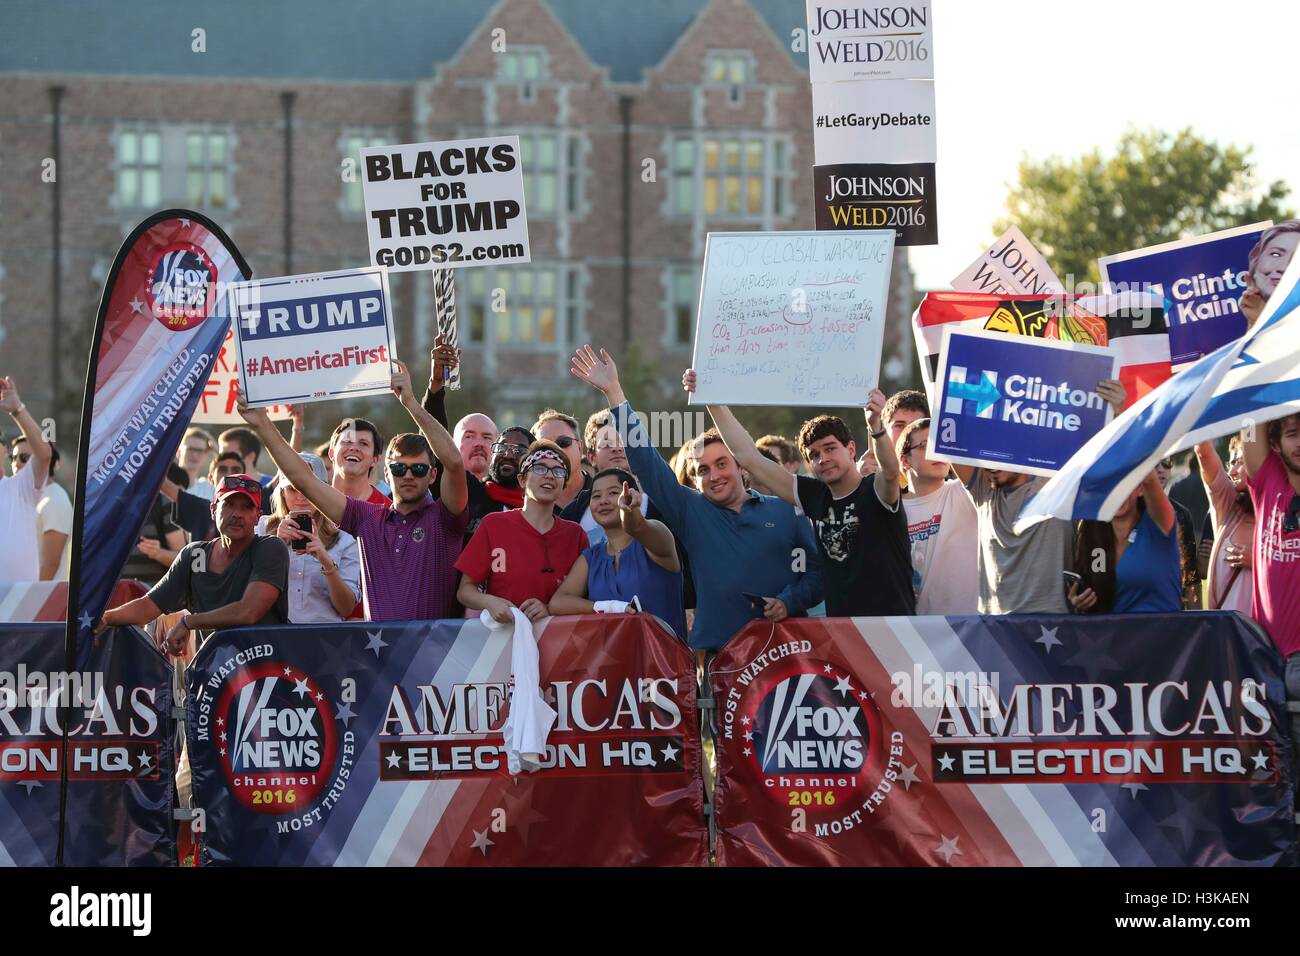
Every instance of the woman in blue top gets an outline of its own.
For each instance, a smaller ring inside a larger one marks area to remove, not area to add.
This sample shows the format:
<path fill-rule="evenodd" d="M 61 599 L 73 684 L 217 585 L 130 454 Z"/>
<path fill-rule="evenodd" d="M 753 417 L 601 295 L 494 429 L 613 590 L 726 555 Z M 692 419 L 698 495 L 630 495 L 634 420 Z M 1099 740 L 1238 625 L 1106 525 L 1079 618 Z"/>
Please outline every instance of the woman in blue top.
<path fill-rule="evenodd" d="M 1082 581 L 1070 585 L 1068 597 L 1073 607 L 1080 612 L 1174 612 L 1182 609 L 1182 558 L 1174 510 L 1154 470 L 1119 508 L 1110 522 L 1080 521 L 1075 543 L 1075 564 Z"/>
<path fill-rule="evenodd" d="M 682 574 L 674 537 L 664 523 L 642 516 L 641 497 L 635 477 L 623 469 L 611 468 L 599 472 L 592 481 L 590 500 L 591 515 L 606 533 L 607 539 L 585 549 L 549 603 L 551 615 L 630 610 L 626 607 L 635 597 L 641 609 L 660 618 L 684 639 L 686 634 Z"/>

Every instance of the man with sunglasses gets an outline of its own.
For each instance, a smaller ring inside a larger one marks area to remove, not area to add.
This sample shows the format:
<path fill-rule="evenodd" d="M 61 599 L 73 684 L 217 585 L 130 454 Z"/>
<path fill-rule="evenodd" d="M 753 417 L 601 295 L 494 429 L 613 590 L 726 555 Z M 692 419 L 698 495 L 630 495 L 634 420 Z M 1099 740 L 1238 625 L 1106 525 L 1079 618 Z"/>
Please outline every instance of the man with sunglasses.
<path fill-rule="evenodd" d="M 562 513 L 583 491 L 590 493 L 590 477 L 581 469 L 585 452 L 577 420 L 573 417 L 549 407 L 542 412 L 531 430 L 538 440 L 551 441 L 562 450 L 570 464 L 570 475 L 556 502 Z"/>
<path fill-rule="evenodd" d="M 217 529 L 210 506 L 211 500 L 182 487 L 168 479 L 164 479 L 159 492 L 175 504 L 174 521 L 195 541 L 208 540 L 217 537 Z M 209 467 L 206 479 L 214 490 L 222 478 L 243 473 L 243 459 L 237 451 L 227 450 L 218 454 Z"/>
<path fill-rule="evenodd" d="M 219 535 L 210 541 L 196 541 L 182 547 L 163 578 L 145 596 L 104 612 L 97 633 L 110 626 L 144 626 L 165 613 L 187 612 L 168 632 L 162 642 L 165 652 L 176 658 L 185 652 L 192 632 L 205 638 L 216 630 L 245 626 L 286 624 L 289 620 L 286 595 L 289 558 L 287 546 L 279 538 L 255 534 L 262 511 L 263 488 L 259 480 L 245 473 L 219 478 L 211 508 Z"/>
<path fill-rule="evenodd" d="M 1292 414 L 1264 425 L 1250 424 L 1242 433 L 1247 482 L 1256 518 L 1254 542 L 1252 616 L 1269 634 L 1287 661 L 1287 689 L 1293 700 L 1300 691 L 1300 414 Z"/>
<path fill-rule="evenodd" d="M 12 377 L 0 377 L 0 413 L 10 416 L 20 430 L 23 442 L 15 441 L 10 452 L 14 476 L 0 479 L 0 535 L 5 543 L 0 549 L 0 581 L 34 581 L 38 579 L 40 560 L 37 545 L 37 510 L 49 472 L 51 450 L 39 426 L 22 401 Z M 19 462 L 27 466 L 20 469 L 15 467 Z"/>
<path fill-rule="evenodd" d="M 349 497 L 317 477 L 269 419 L 265 409 L 248 407 L 238 395 L 238 413 L 254 428 L 282 473 L 322 514 L 361 542 L 363 606 L 370 621 L 445 619 L 452 611 L 456 580 L 454 563 L 462 547 L 468 491 L 464 465 L 451 435 L 418 403 L 406 365 L 396 359 L 390 387 L 421 431 L 396 435 L 388 444 L 385 459 L 394 495 L 382 505 Z M 430 495 L 435 459 L 442 463 L 438 499 Z"/>

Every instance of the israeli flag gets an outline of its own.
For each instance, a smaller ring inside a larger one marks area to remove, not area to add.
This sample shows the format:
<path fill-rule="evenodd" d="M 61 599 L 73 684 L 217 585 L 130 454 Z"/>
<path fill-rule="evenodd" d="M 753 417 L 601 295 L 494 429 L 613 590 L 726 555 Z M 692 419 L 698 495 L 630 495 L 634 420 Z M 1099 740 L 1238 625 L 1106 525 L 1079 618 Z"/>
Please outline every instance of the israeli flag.
<path fill-rule="evenodd" d="M 1110 520 L 1121 503 L 1162 458 L 1206 440 L 1217 438 L 1250 427 L 1263 427 L 1266 422 L 1300 410 L 1300 255 L 1295 256 L 1255 325 L 1241 338 L 1225 345 L 1169 379 L 1126 410 L 1082 447 L 1024 508 L 1015 526 L 1017 534 L 1048 517 Z"/>

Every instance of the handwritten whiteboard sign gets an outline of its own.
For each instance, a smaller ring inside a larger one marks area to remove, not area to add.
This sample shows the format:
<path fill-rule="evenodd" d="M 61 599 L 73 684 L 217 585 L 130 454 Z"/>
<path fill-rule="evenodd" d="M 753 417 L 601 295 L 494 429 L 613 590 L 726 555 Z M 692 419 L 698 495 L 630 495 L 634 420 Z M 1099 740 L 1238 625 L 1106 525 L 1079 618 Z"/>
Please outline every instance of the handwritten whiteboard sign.
<path fill-rule="evenodd" d="M 711 233 L 707 236 L 694 349 L 697 386 L 690 404 L 784 405 L 862 407 L 878 380 L 895 234 L 893 230 Z"/>

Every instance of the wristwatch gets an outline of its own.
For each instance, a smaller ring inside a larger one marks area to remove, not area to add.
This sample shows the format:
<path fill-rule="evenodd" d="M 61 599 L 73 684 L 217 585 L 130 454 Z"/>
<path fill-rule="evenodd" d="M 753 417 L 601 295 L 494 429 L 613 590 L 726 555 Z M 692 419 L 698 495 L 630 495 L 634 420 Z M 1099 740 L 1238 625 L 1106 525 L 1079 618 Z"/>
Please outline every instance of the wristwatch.
<path fill-rule="evenodd" d="M 332 575 L 338 572 L 338 567 L 337 562 L 328 569 L 322 568 L 322 574 L 327 575 Z"/>

